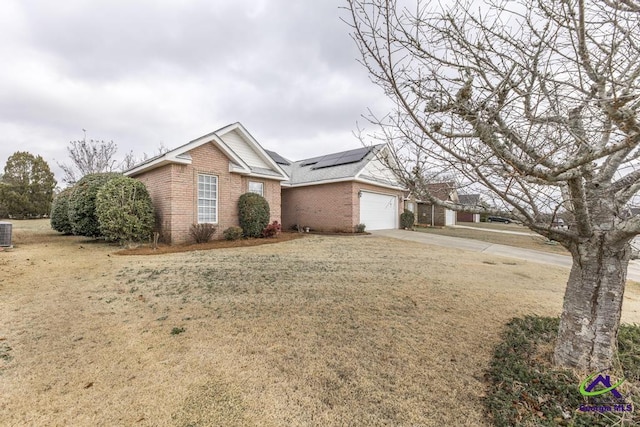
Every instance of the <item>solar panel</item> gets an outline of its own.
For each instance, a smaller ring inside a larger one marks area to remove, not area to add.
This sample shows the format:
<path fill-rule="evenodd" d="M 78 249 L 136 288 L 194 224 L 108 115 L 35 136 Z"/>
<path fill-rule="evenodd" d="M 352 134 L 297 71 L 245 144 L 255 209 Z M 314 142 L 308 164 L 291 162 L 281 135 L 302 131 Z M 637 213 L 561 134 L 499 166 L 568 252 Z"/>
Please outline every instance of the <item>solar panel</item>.
<path fill-rule="evenodd" d="M 337 153 L 334 153 L 304 160 L 300 165 L 302 167 L 309 166 L 313 166 L 313 169 L 317 169 L 353 163 L 361 161 L 370 151 L 372 147 L 363 147 L 361 148 L 355 149 Z"/>
<path fill-rule="evenodd" d="M 335 161 L 333 160 L 329 160 L 331 161 L 321 161 L 314 165 L 315 166 L 311 169 L 319 169 L 327 167 L 335 166 Z"/>
<path fill-rule="evenodd" d="M 281 156 L 277 153 L 272 151 L 266 150 L 265 150 L 270 157 L 278 164 L 283 165 L 290 165 L 290 162 L 283 157 Z"/>
<path fill-rule="evenodd" d="M 322 158 L 317 161 L 312 169 L 317 169 L 342 165 L 360 162 L 369 152 L 371 147 L 365 147 L 357 149 L 346 151 L 347 152 L 336 153 Z"/>
<path fill-rule="evenodd" d="M 347 161 L 349 162 L 354 161 L 358 161 L 362 160 L 363 156 L 360 154 L 349 154 L 351 155 L 344 156 L 340 158 L 340 161 Z"/>

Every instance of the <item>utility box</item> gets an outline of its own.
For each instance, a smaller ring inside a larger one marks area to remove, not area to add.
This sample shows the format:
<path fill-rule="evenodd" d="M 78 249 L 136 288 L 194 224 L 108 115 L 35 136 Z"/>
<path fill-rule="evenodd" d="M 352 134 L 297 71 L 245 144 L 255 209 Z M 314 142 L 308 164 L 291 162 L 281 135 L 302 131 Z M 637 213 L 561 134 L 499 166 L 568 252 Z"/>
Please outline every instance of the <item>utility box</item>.
<path fill-rule="evenodd" d="M 0 247 L 12 247 L 12 223 L 0 221 Z"/>

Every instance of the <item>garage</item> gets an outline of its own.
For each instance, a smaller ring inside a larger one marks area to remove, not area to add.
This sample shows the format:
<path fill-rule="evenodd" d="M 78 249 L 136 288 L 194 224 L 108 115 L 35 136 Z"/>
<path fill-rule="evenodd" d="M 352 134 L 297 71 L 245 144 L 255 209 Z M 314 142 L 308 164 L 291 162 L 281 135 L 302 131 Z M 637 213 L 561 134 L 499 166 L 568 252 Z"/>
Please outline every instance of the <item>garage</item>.
<path fill-rule="evenodd" d="M 398 215 L 398 198 L 394 195 L 389 195 L 363 191 L 360 194 L 360 223 L 365 224 L 366 231 L 388 229 L 393 229 L 397 228 Z"/>
<path fill-rule="evenodd" d="M 446 209 L 445 210 L 445 226 L 452 226 L 456 225 L 456 212 L 452 210 Z"/>

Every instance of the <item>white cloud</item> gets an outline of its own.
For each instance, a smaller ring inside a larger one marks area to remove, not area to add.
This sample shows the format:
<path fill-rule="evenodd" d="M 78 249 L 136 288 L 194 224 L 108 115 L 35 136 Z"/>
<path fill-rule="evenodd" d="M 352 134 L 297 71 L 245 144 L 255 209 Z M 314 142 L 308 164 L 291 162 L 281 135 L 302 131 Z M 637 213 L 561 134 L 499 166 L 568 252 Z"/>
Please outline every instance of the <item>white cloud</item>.
<path fill-rule="evenodd" d="M 60 177 L 54 161 L 65 161 L 68 141 L 82 139 L 82 128 L 87 129 L 87 138 L 116 141 L 122 155 L 131 150 L 138 154 L 154 152 L 160 143 L 172 148 L 234 121 L 241 121 L 265 147 L 295 159 L 356 147 L 360 143 L 351 135 L 356 122 L 368 107 L 385 109 L 386 105 L 381 90 L 371 84 L 364 69 L 356 61 L 357 51 L 348 34 L 349 28 L 340 19 L 339 1 L 230 0 L 226 1 L 72 0 L 62 2 L 6 1 L 0 19 L 0 54 L 4 59 L 0 74 L 0 166 L 12 152 L 21 150 L 43 155 Z"/>

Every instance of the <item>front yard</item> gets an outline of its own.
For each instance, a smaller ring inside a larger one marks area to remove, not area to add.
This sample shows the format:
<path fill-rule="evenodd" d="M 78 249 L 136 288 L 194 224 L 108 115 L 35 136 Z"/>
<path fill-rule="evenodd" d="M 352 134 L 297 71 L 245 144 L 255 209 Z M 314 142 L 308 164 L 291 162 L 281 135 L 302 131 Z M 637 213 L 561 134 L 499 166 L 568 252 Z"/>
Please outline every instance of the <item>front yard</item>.
<path fill-rule="evenodd" d="M 484 376 L 500 334 L 509 318 L 524 314 L 559 315 L 568 270 L 474 253 L 466 253 L 374 236 L 333 237 L 311 236 L 279 244 L 149 256 L 117 256 L 115 247 L 75 237 L 57 236 L 45 226 L 26 229 L 17 223 L 14 238 L 15 249 L 0 253 L 0 420 L 9 425 L 271 426 L 386 425 L 400 426 L 489 425 L 482 402 L 488 387 Z M 622 321 L 640 322 L 640 289 L 632 284 L 628 290 Z"/>

